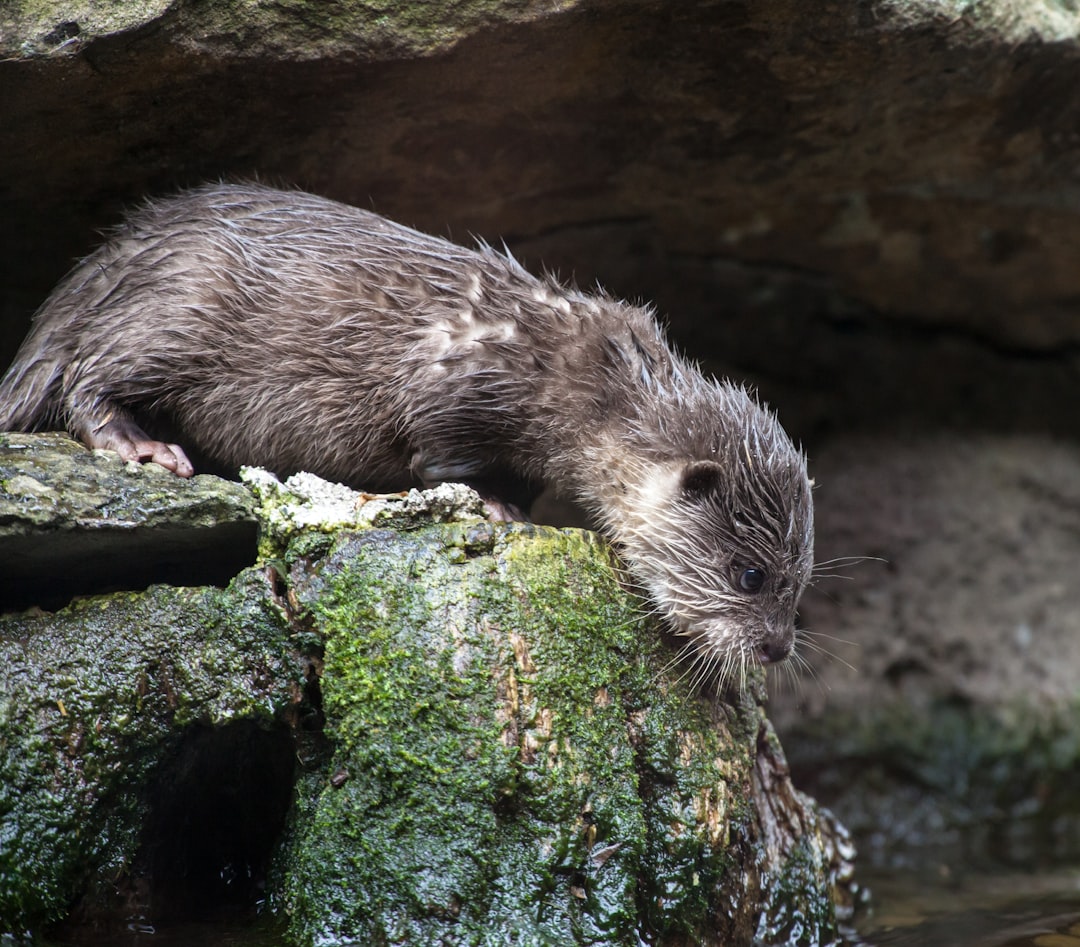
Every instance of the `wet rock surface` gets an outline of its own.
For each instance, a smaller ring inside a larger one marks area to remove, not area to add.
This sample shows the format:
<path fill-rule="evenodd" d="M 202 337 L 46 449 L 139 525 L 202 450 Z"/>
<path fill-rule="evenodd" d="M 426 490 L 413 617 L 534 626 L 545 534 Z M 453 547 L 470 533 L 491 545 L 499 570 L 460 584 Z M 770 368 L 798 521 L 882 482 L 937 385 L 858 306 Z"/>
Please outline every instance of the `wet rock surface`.
<path fill-rule="evenodd" d="M 226 522 L 239 508 L 263 525 L 262 559 L 221 588 L 160 586 L 80 598 L 50 614 L 35 608 L 0 620 L 0 933 L 40 932 L 51 924 L 154 927 L 229 904 L 249 908 L 263 898 L 284 926 L 285 942 L 300 945 L 378 941 L 464 943 L 546 939 L 571 944 L 649 939 L 658 944 L 750 944 L 757 935 L 776 943 L 832 940 L 850 906 L 853 850 L 841 825 L 792 786 L 779 743 L 764 716 L 760 675 L 741 693 L 714 695 L 691 689 L 637 599 L 622 588 L 610 549 L 592 533 L 486 521 L 476 493 L 454 486 L 375 499 L 301 474 L 284 483 L 252 469 L 258 500 L 223 508 Z M 35 476 L 75 444 L 44 436 L 24 438 L 5 475 L 10 483 L 32 478 L 51 527 L 62 532 L 59 495 Z M 83 452 L 100 495 L 144 492 L 155 532 L 169 529 L 169 504 L 158 506 L 157 475 Z M 100 510 L 80 488 L 68 507 Z M 243 486 L 220 483 L 226 498 Z"/>
<path fill-rule="evenodd" d="M 1080 664 L 1080 589 L 1075 580 L 1080 553 L 1080 452 L 1074 443 L 1039 436 L 924 437 L 905 443 L 882 437 L 846 441 L 822 452 L 818 464 L 818 561 L 862 555 L 867 561 L 820 567 L 844 578 L 821 579 L 805 598 L 800 615 L 809 632 L 804 654 L 814 668 L 796 691 L 779 680 L 769 707 L 802 785 L 831 802 L 863 838 L 875 839 L 874 858 L 903 859 L 921 847 L 939 850 L 962 837 L 971 848 L 992 844 L 997 859 L 1022 859 L 1041 849 L 1047 858 L 1070 859 L 1080 854 L 1077 808 L 1072 776 L 1080 756 L 1076 732 L 1076 669 Z"/>
<path fill-rule="evenodd" d="M 64 918 L 75 907 L 88 916 L 153 916 L 155 906 L 142 859 L 164 844 L 213 845 L 219 837 L 212 831 L 256 808 L 262 792 L 275 787 L 288 800 L 293 773 L 267 766 L 262 773 L 262 791 L 252 791 L 251 755 L 236 748 L 231 770 L 189 788 L 187 804 L 217 815 L 197 825 L 169 817 L 170 786 L 158 783 L 195 730 L 219 730 L 243 721 L 250 729 L 245 745 L 288 725 L 290 711 L 300 698 L 304 669 L 288 640 L 288 627 L 270 601 L 267 577 L 249 569 L 226 590 L 159 588 L 84 599 L 54 614 L 11 615 L 0 618 L 0 916 L 0 932 L 14 936 Z M 261 827 L 263 852 L 234 857 L 237 872 L 250 867 L 239 858 L 265 859 L 285 811 Z M 249 786 L 248 799 L 229 798 L 237 783 Z M 169 870 L 181 872 L 192 863 L 177 857 Z M 157 820 L 163 831 L 152 835 L 146 828 Z"/>
<path fill-rule="evenodd" d="M 0 611 L 14 611 L 34 605 L 47 609 L 59 608 L 75 596 L 120 589 L 142 589 L 157 581 L 178 585 L 223 585 L 255 559 L 257 524 L 251 493 L 239 485 L 208 476 L 184 480 L 155 465 L 125 464 L 114 452 L 90 451 L 64 434 L 0 434 Z"/>
<path fill-rule="evenodd" d="M 792 788 L 782 754 L 761 709 L 758 678 L 746 694 L 703 695 L 682 683 L 659 633 L 619 587 L 608 548 L 588 532 L 482 521 L 472 513 L 463 522 L 407 528 L 295 533 L 284 554 L 293 620 L 323 641 L 320 684 L 328 745 L 309 761 L 298 782 L 298 802 L 271 896 L 298 944 L 397 941 L 408 943 L 566 943 L 748 944 L 763 933 L 774 944 L 831 940 L 851 904 L 852 847 L 842 826 Z M 422 492 L 437 518 L 445 502 L 438 491 Z M 275 490 L 264 500 L 276 508 L 281 495 Z"/>

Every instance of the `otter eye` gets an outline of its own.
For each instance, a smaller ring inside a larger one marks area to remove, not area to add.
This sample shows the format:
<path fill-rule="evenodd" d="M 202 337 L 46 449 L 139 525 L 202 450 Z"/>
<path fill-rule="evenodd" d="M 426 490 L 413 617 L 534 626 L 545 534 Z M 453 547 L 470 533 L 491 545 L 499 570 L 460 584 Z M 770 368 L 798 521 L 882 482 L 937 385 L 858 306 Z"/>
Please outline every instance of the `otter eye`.
<path fill-rule="evenodd" d="M 746 592 L 753 593 L 760 591 L 764 584 L 766 579 L 766 574 L 764 570 L 751 567 L 743 570 L 738 577 L 738 582 L 741 589 Z"/>

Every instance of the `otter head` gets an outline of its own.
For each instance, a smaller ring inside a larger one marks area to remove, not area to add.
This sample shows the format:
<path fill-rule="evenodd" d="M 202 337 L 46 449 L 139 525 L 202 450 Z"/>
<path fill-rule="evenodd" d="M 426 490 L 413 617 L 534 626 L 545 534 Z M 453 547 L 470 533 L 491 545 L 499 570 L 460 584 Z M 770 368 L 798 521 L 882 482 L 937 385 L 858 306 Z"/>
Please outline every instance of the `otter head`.
<path fill-rule="evenodd" d="M 803 457 L 790 446 L 778 455 L 746 440 L 722 460 L 695 461 L 685 465 L 679 476 L 676 506 L 687 536 L 696 548 L 701 561 L 690 583 L 673 583 L 667 591 L 677 605 L 676 619 L 679 631 L 695 639 L 706 661 L 731 663 L 730 655 L 766 664 L 785 659 L 794 646 L 796 609 L 801 595 L 811 577 L 813 562 L 813 523 L 811 488 Z"/>
<path fill-rule="evenodd" d="M 804 455 L 793 445 L 773 415 L 739 389 L 727 391 L 723 425 L 696 459 L 665 461 L 652 467 L 640 481 L 636 506 L 644 517 L 620 538 L 630 569 L 677 633 L 689 639 L 692 655 L 702 676 L 725 679 L 743 675 L 750 663 L 770 664 L 785 659 L 794 647 L 796 608 L 813 570 L 813 516 L 811 488 Z"/>

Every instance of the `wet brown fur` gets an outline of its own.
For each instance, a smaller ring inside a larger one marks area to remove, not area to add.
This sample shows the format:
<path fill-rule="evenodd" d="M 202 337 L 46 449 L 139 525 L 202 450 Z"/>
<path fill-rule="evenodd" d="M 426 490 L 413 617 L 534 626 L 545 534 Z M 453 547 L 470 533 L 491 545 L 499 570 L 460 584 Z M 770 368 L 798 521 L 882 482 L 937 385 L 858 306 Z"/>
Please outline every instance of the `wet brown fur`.
<path fill-rule="evenodd" d="M 61 282 L 35 317 L 32 330 L 0 386 L 0 430 L 29 430 L 62 425 L 86 442 L 171 465 L 168 445 L 132 448 L 130 440 L 166 417 L 184 443 L 224 466 L 261 465 L 281 473 L 304 469 L 353 485 L 382 490 L 455 479 L 526 495 L 535 485 L 552 483 L 577 498 L 597 517 L 660 612 L 691 641 L 702 670 L 730 677 L 750 661 L 782 659 L 791 648 L 796 604 L 812 568 L 812 503 L 805 461 L 771 414 L 740 387 L 706 378 L 668 347 L 651 311 L 599 294 L 586 294 L 525 272 L 513 259 L 484 246 L 472 251 L 317 196 L 250 185 L 211 185 L 144 206 Z M 765 585 L 754 593 L 739 585 L 747 567 L 765 571 Z"/>

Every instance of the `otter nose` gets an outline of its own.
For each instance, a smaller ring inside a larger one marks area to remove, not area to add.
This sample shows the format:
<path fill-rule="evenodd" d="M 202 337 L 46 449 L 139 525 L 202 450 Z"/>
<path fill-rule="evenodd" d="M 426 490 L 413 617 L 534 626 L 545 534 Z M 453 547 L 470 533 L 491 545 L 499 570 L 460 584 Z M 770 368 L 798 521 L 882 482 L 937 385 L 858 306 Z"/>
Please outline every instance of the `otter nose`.
<path fill-rule="evenodd" d="M 775 635 L 764 639 L 758 644 L 757 655 L 762 664 L 777 663 L 787 658 L 792 649 L 793 641 L 791 635 Z"/>

